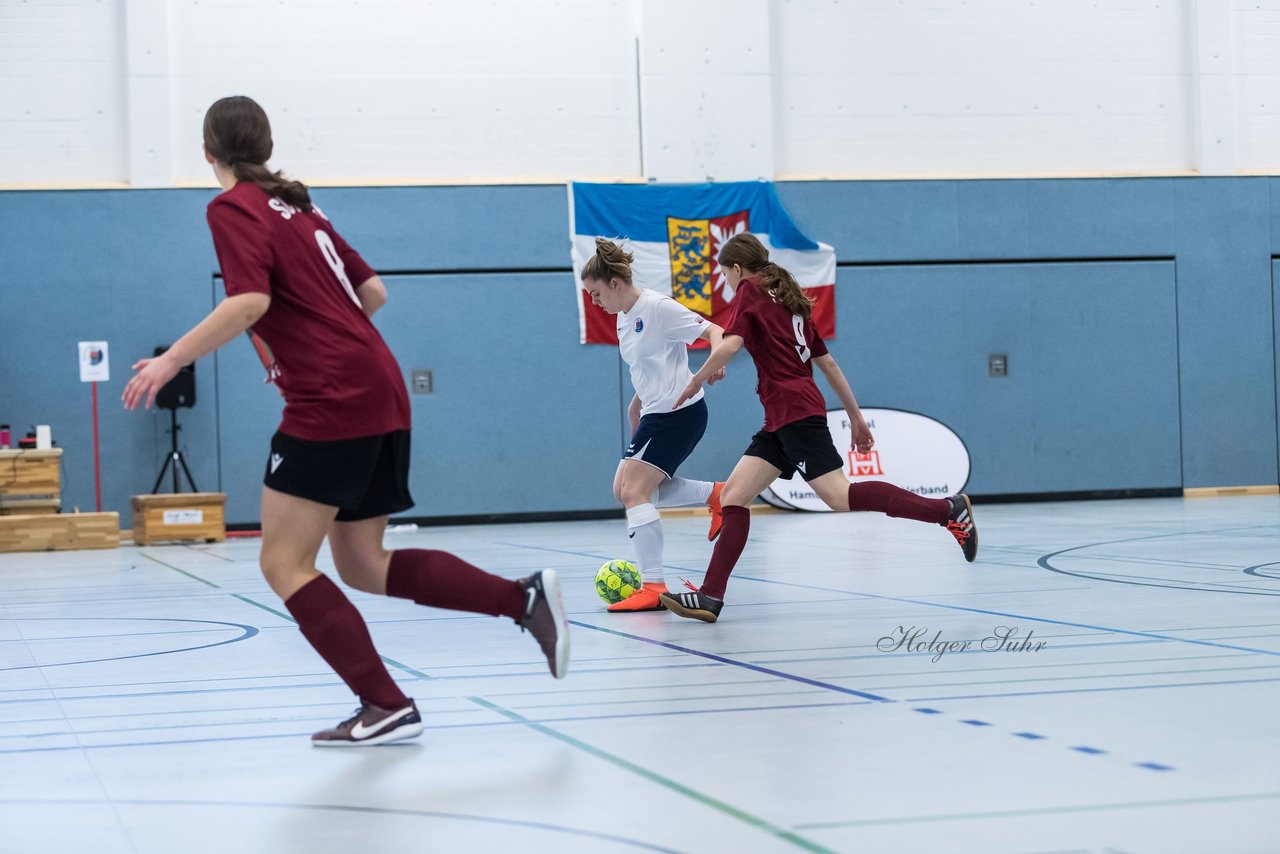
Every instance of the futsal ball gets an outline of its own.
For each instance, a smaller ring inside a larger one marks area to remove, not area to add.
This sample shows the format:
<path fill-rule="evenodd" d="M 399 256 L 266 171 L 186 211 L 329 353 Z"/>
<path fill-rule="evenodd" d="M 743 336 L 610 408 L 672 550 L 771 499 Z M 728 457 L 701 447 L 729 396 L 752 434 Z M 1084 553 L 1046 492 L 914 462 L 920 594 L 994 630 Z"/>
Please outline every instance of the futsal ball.
<path fill-rule="evenodd" d="M 595 587 L 598 594 L 606 603 L 613 604 L 623 601 L 641 589 L 642 581 L 638 568 L 630 561 L 618 559 L 609 561 L 600 567 L 595 577 Z"/>

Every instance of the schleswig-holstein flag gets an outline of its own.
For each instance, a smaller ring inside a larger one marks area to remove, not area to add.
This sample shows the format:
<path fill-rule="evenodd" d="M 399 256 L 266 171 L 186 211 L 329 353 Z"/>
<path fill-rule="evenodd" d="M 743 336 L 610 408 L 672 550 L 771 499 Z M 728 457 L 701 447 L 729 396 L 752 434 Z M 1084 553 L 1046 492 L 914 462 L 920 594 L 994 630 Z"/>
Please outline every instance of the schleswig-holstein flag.
<path fill-rule="evenodd" d="M 733 290 L 720 272 L 716 258 L 723 243 L 734 235 L 749 230 L 769 249 L 770 260 L 789 270 L 815 302 L 813 318 L 823 339 L 835 336 L 834 288 L 836 268 L 835 250 L 802 234 L 779 203 L 772 182 L 736 182 L 688 185 L 641 185 L 574 183 L 570 185 L 570 226 L 581 343 L 617 344 L 616 319 L 594 306 L 581 286 L 581 268 L 594 253 L 596 236 L 618 240 L 626 251 L 634 253 L 633 272 L 635 284 L 670 295 L 685 306 L 725 327 L 732 315 Z"/>

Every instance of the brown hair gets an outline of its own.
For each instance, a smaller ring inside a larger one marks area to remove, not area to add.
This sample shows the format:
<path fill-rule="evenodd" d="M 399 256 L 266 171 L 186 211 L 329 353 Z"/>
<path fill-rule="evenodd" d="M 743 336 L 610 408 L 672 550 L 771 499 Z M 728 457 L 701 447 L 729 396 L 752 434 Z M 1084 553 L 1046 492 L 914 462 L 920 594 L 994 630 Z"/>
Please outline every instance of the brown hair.
<path fill-rule="evenodd" d="M 584 282 L 588 280 L 607 282 L 616 277 L 632 285 L 631 265 L 634 255 L 624 251 L 619 244 L 605 238 L 596 237 L 596 253 L 587 260 L 582 269 L 581 277 Z"/>
<path fill-rule="evenodd" d="M 268 194 L 282 199 L 306 212 L 313 211 L 308 189 L 305 184 L 285 178 L 281 171 L 271 172 L 265 165 L 273 150 L 273 145 L 268 117 L 260 105 L 247 96 L 229 96 L 216 101 L 206 112 L 203 125 L 203 135 L 205 147 L 209 154 L 231 168 L 236 180 L 256 184 Z"/>
<path fill-rule="evenodd" d="M 805 295 L 801 287 L 790 272 L 769 260 L 768 251 L 753 234 L 746 232 L 732 236 L 722 247 L 718 256 L 718 263 L 723 267 L 731 267 L 736 264 L 751 273 L 758 273 L 761 286 L 791 313 L 806 318 L 810 316 L 814 300 Z"/>

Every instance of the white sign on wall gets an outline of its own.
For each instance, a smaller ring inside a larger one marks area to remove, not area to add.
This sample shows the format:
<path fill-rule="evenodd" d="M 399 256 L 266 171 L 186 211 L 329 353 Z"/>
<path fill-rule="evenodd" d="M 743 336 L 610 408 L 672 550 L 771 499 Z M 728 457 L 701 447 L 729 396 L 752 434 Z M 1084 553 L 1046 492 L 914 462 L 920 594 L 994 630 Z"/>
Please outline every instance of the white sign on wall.
<path fill-rule="evenodd" d="M 106 341 L 80 341 L 79 349 L 80 378 L 82 382 L 105 382 L 109 381 L 108 345 Z"/>
<path fill-rule="evenodd" d="M 851 449 L 851 434 L 847 415 L 843 409 L 827 411 L 828 426 L 837 449 L 845 459 L 844 471 L 850 482 L 887 482 L 926 497 L 945 497 L 963 491 L 970 474 L 970 457 L 964 442 L 945 424 L 923 415 L 894 409 L 863 408 L 862 412 L 870 427 L 875 441 L 874 449 L 868 454 L 858 454 Z M 770 504 L 789 509 L 824 511 L 830 510 L 797 472 L 790 479 L 778 478 L 761 496 Z"/>

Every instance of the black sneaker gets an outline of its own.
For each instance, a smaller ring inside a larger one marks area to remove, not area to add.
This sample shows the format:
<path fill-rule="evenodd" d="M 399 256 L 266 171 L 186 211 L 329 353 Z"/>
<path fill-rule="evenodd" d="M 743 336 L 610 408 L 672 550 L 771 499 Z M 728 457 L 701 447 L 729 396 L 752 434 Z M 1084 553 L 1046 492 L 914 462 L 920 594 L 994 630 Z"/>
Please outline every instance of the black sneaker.
<path fill-rule="evenodd" d="M 371 745 L 417 737 L 423 730 L 421 718 L 414 702 L 411 698 L 406 705 L 396 709 L 384 709 L 365 702 L 353 716 L 330 729 L 319 731 L 311 736 L 311 744 L 316 747 L 349 747 Z"/>
<path fill-rule="evenodd" d="M 537 641 L 546 657 L 550 671 L 555 678 L 562 678 L 568 670 L 570 647 L 569 634 L 558 577 L 555 569 L 546 569 L 516 582 L 523 588 L 525 599 L 525 612 L 519 623 L 523 631 L 527 629 Z"/>
<path fill-rule="evenodd" d="M 666 608 L 679 616 L 699 620 L 710 623 L 716 622 L 723 607 L 723 601 L 702 592 L 687 581 L 688 591 L 660 593 L 659 599 Z"/>
<path fill-rule="evenodd" d="M 973 517 L 971 503 L 967 495 L 959 494 L 948 499 L 951 503 L 953 509 L 945 526 L 955 538 L 962 549 L 965 559 L 969 562 L 975 561 L 978 549 L 978 538 L 976 526 Z"/>

